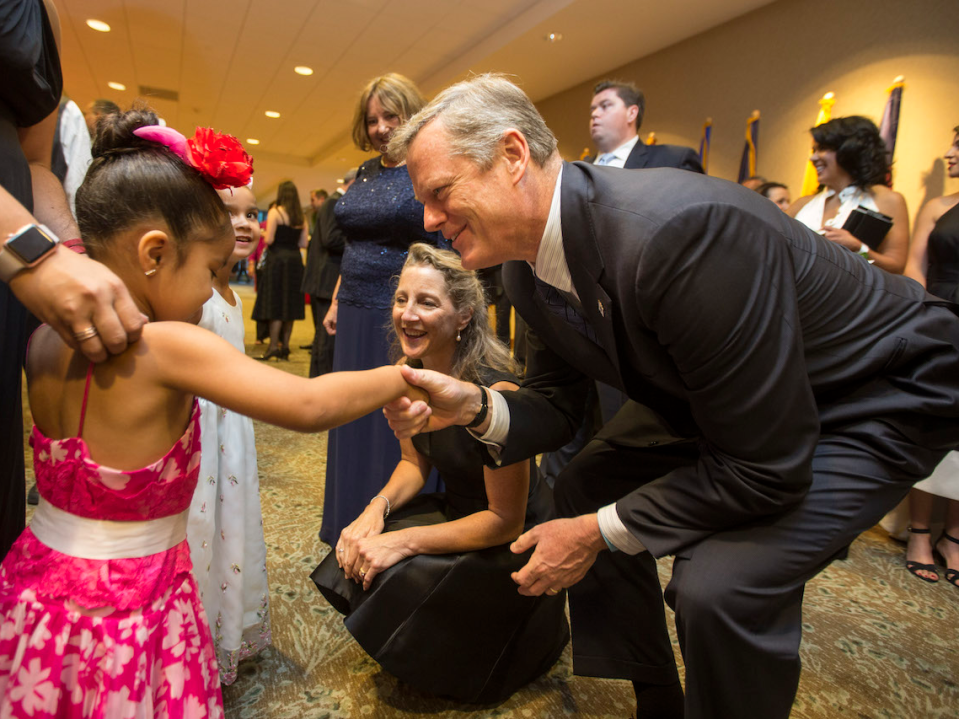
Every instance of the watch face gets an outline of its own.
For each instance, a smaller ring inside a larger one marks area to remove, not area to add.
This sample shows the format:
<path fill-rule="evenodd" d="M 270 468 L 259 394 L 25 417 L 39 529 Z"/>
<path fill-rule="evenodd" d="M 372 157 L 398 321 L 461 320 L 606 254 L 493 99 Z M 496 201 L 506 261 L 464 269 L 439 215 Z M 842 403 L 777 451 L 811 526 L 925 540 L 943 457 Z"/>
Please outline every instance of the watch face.
<path fill-rule="evenodd" d="M 32 226 L 8 241 L 5 249 L 13 252 L 22 259 L 25 264 L 30 265 L 38 260 L 55 247 L 55 241 L 36 226 Z"/>

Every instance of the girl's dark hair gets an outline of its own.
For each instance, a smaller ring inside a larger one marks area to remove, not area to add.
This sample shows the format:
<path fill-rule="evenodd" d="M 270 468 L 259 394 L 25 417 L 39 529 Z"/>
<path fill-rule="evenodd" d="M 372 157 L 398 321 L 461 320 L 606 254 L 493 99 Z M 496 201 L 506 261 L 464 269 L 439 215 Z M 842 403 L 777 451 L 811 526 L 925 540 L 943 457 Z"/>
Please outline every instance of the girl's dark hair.
<path fill-rule="evenodd" d="M 176 246 L 178 262 L 184 258 L 186 243 L 198 239 L 197 230 L 209 231 L 217 237 L 232 230 L 230 219 L 223 203 L 210 183 L 198 172 L 161 144 L 137 137 L 132 132 L 139 127 L 159 124 L 157 117 L 147 106 L 136 106 L 126 113 L 102 116 L 92 148 L 93 160 L 76 195 L 76 212 L 79 227 L 89 254 L 97 259 L 114 237 L 145 220 L 158 219 L 164 222 Z"/>
<path fill-rule="evenodd" d="M 810 129 L 811 134 L 820 148 L 835 151 L 837 164 L 852 177 L 853 184 L 864 189 L 872 185 L 885 184 L 887 175 L 890 169 L 886 146 L 875 124 L 869 119 L 859 116 L 847 116 L 833 119 Z"/>
<path fill-rule="evenodd" d="M 276 204 L 285 210 L 290 226 L 297 228 L 302 227 L 304 222 L 304 217 L 298 191 L 295 185 L 292 181 L 287 180 L 280 183 L 277 194 Z"/>

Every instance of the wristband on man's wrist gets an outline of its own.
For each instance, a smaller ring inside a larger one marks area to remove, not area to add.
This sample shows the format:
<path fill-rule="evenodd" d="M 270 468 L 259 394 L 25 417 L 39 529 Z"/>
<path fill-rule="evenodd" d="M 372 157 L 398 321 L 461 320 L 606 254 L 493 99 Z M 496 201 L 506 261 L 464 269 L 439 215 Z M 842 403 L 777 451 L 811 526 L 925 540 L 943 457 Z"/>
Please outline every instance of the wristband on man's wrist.
<path fill-rule="evenodd" d="M 466 425 L 467 428 L 474 428 L 479 426 L 486 419 L 488 412 L 488 398 L 487 391 L 483 386 L 476 383 L 480 390 L 481 394 L 481 407 L 471 422 Z"/>
<path fill-rule="evenodd" d="M 862 243 L 858 251 L 858 254 L 864 257 L 868 257 L 869 252 L 869 248 L 867 244 Z"/>

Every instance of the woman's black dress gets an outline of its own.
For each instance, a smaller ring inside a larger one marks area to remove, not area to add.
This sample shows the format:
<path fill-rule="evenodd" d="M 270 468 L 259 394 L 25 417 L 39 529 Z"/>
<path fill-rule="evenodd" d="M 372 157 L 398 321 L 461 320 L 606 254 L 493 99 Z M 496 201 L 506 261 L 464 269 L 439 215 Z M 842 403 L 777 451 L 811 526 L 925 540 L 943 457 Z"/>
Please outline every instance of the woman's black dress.
<path fill-rule="evenodd" d="M 311 575 L 324 597 L 345 616 L 344 623 L 359 644 L 391 674 L 420 690 L 462 701 L 483 704 L 500 702 L 548 670 L 556 662 L 569 638 L 564 591 L 555 596 L 528 597 L 520 595 L 510 575 L 524 566 L 533 550 L 515 556 L 506 544 L 478 551 L 441 555 L 419 555 L 403 560 L 376 577 L 369 591 L 345 577 L 331 552 Z M 481 445 L 462 427 L 452 427 L 412 439 L 417 450 L 429 458 L 445 483 L 446 492 L 418 496 L 387 518 L 385 531 L 443 523 L 487 509 Z M 526 530 L 552 517 L 552 496 L 531 459 L 530 489 L 526 517 Z M 503 375 L 488 378 L 487 384 L 512 377 Z"/>
<path fill-rule="evenodd" d="M 956 204 L 939 218 L 929 236 L 927 250 L 928 261 L 927 278 L 927 288 L 930 293 L 951 301 L 956 301 L 956 292 L 959 287 L 959 204 Z"/>
<path fill-rule="evenodd" d="M 304 267 L 298 243 L 303 230 L 286 225 L 277 225 L 274 241 L 267 249 L 264 266 L 259 275 L 258 290 L 251 318 L 257 321 L 279 320 L 290 321 L 305 319 L 305 304 L 304 295 L 301 289 Z"/>
<path fill-rule="evenodd" d="M 0 185 L 31 212 L 33 207 L 30 168 L 21 148 L 17 128 L 35 125 L 56 110 L 62 89 L 62 76 L 54 37 L 42 0 L 3 0 L 4 12 L 0 13 L 0 102 Z M 27 331 L 27 312 L 4 283 L 0 282 L 0 560 L 25 527 L 25 500 L 21 378 Z"/>

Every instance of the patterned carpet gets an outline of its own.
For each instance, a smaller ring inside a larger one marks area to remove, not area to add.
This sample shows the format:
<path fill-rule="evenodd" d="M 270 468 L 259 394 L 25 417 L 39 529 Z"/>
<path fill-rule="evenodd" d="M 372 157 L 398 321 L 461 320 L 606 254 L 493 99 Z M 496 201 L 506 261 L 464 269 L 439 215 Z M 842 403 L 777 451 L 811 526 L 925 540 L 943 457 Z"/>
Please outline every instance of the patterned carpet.
<path fill-rule="evenodd" d="M 478 707 L 450 702 L 416 692 L 387 675 L 351 638 L 338 615 L 320 596 L 308 576 L 329 549 L 316 538 L 321 519 L 326 450 L 326 435 L 302 435 L 258 423 L 256 427 L 271 596 L 274 647 L 241 664 L 238 682 L 223 690 L 228 718 L 323 719 L 412 717 L 533 719 L 572 716 L 625 719 L 634 709 L 629 683 L 572 676 L 569 650 L 546 676 L 497 706 Z M 904 719 L 959 717 L 959 590 L 943 582 L 933 586 L 914 579 L 902 568 L 903 546 L 889 539 L 883 530 L 875 528 L 854 543 L 848 560 L 833 564 L 807 586 L 804 614 L 803 673 L 792 716 L 798 719 L 842 717 Z M 281 369 L 306 376 L 310 353 L 295 349 L 289 361 L 276 364 Z M 308 309 L 306 321 L 295 323 L 292 347 L 308 343 L 313 335 Z M 252 288 L 239 285 L 248 321 L 253 301 Z M 670 560 L 660 561 L 661 580 L 668 581 Z M 248 344 L 248 354 L 260 355 L 264 347 Z M 252 325 L 248 324 L 247 339 L 254 337 Z"/>

